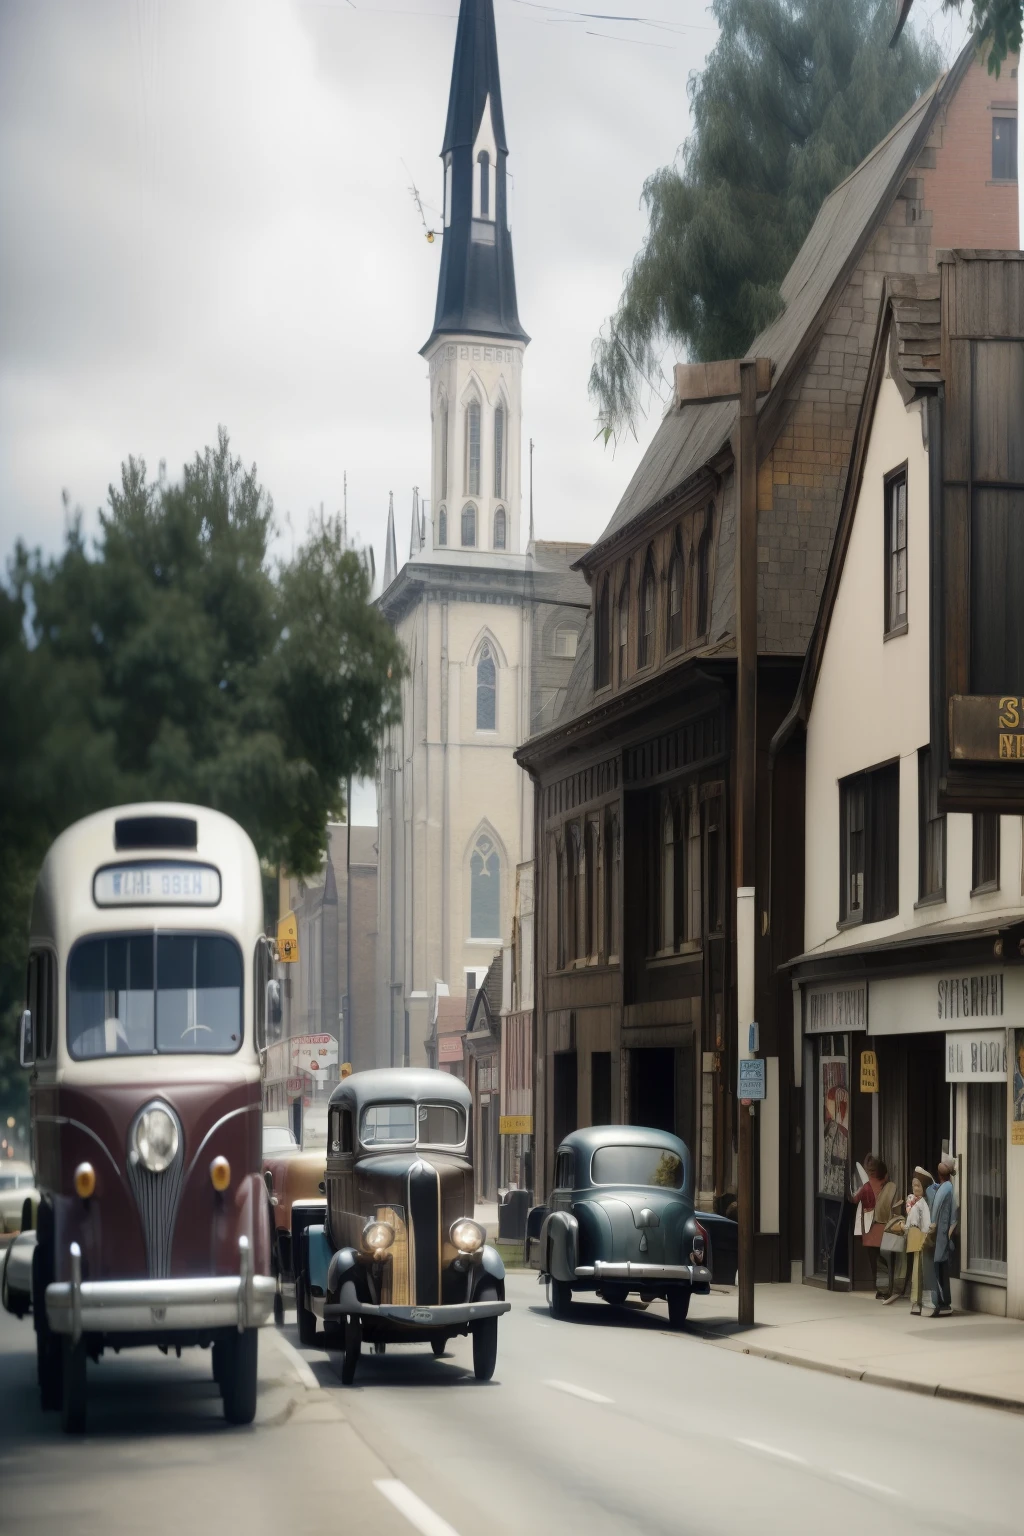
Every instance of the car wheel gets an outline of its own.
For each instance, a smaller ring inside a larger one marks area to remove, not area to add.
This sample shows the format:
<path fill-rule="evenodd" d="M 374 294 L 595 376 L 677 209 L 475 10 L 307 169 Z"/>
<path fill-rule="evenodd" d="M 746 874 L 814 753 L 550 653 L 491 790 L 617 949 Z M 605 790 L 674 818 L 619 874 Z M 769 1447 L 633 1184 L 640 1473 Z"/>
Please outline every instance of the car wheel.
<path fill-rule="evenodd" d="M 341 1380 L 343 1385 L 351 1385 L 354 1380 L 361 1351 L 361 1323 L 358 1315 L 349 1315 L 345 1317 L 344 1332 L 344 1345 L 342 1361 Z"/>
<path fill-rule="evenodd" d="M 431 1342 L 432 1351 L 435 1358 L 441 1358 L 446 1354 L 447 1348 L 447 1339 L 433 1338 Z"/>
<path fill-rule="evenodd" d="M 84 1432 L 86 1419 L 86 1352 L 84 1340 L 73 1343 L 69 1337 L 64 1337 L 61 1342 L 61 1421 L 64 1432 L 70 1434 L 80 1434 Z"/>
<path fill-rule="evenodd" d="M 472 1324 L 473 1362 L 475 1378 L 480 1381 L 490 1381 L 495 1371 L 498 1337 L 498 1316 L 482 1319 Z M 494 1286 L 485 1286 L 479 1291 L 474 1299 L 477 1302 L 490 1302 L 499 1300 Z"/>
<path fill-rule="evenodd" d="M 552 1277 L 549 1282 L 549 1309 L 552 1317 L 559 1319 L 565 1319 L 570 1316 L 573 1304 L 571 1287 L 568 1282 L 560 1281 Z"/>
<path fill-rule="evenodd" d="M 299 1276 L 296 1280 L 295 1288 L 296 1300 L 297 1322 L 299 1341 L 304 1347 L 314 1347 L 316 1342 L 317 1324 L 316 1316 L 306 1304 L 306 1293 L 303 1277 Z"/>
<path fill-rule="evenodd" d="M 689 1289 L 671 1290 L 668 1295 L 668 1311 L 670 1326 L 675 1327 L 682 1327 L 686 1322 L 690 1301 L 691 1293 Z"/>
<path fill-rule="evenodd" d="M 256 1413 L 258 1360 L 258 1329 L 253 1328 L 231 1334 L 225 1344 L 222 1390 L 224 1418 L 230 1423 L 243 1426 L 252 1423 Z"/>

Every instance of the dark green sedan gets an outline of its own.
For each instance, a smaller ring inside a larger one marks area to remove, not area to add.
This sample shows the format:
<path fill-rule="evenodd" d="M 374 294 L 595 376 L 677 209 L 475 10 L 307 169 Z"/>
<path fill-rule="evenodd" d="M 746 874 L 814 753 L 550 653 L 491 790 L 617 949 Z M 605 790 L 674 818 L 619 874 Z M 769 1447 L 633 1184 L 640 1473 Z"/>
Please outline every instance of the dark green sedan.
<path fill-rule="evenodd" d="M 532 1263 L 548 1281 L 550 1310 L 555 1318 L 568 1316 L 574 1292 L 591 1292 L 619 1306 L 633 1293 L 642 1301 L 667 1300 L 671 1325 L 680 1327 L 686 1320 L 691 1294 L 708 1294 L 712 1278 L 709 1234 L 694 1210 L 691 1156 L 685 1143 L 673 1135 L 654 1129 L 631 1126 L 597 1126 L 574 1131 L 561 1142 L 556 1155 L 555 1184 L 548 1207 L 530 1214 L 541 1224 L 538 1237 L 530 1245 Z"/>

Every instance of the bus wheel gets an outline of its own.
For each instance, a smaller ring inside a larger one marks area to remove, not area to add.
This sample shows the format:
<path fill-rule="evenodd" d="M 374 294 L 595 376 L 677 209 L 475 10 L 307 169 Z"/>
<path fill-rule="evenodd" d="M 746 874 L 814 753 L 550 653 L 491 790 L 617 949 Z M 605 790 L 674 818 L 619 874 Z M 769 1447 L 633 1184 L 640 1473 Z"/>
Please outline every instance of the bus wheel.
<path fill-rule="evenodd" d="M 258 1329 L 248 1329 L 243 1332 L 232 1334 L 226 1344 L 222 1386 L 224 1418 L 231 1424 L 250 1424 L 255 1417 L 257 1393 Z"/>
<path fill-rule="evenodd" d="M 476 1321 L 472 1326 L 473 1363 L 475 1379 L 482 1381 L 490 1381 L 495 1370 L 498 1338 L 498 1319 L 496 1315 Z M 481 1287 L 474 1299 L 479 1302 L 497 1301 L 497 1292 L 492 1286 Z"/>
<path fill-rule="evenodd" d="M 84 1339 L 74 1343 L 66 1337 L 61 1340 L 61 1372 L 62 1384 L 61 1401 L 62 1429 L 69 1434 L 80 1434 L 85 1430 L 86 1412 L 86 1352 Z"/>

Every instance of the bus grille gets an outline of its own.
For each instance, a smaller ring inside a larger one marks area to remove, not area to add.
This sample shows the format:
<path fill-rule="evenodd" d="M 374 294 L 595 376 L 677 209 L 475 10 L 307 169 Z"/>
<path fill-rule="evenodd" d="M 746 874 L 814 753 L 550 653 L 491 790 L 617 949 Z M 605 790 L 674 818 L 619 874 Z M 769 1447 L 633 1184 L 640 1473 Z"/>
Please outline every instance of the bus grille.
<path fill-rule="evenodd" d="M 168 1278 L 170 1274 L 172 1241 L 176 1215 L 184 1179 L 184 1141 L 179 1127 L 178 1149 L 175 1159 L 163 1172 L 153 1173 L 130 1154 L 127 1161 L 128 1178 L 138 1206 L 145 1238 L 149 1278 L 157 1279 Z"/>

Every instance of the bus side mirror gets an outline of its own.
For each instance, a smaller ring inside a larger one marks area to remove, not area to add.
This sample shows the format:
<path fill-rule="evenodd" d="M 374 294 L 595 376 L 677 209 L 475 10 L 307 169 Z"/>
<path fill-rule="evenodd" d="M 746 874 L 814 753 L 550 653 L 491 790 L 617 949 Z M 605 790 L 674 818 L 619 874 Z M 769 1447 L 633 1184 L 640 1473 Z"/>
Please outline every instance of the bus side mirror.
<path fill-rule="evenodd" d="M 28 1008 L 22 1012 L 20 1023 L 20 1064 L 24 1069 L 35 1065 L 35 1043 L 34 1039 L 32 1013 Z"/>

